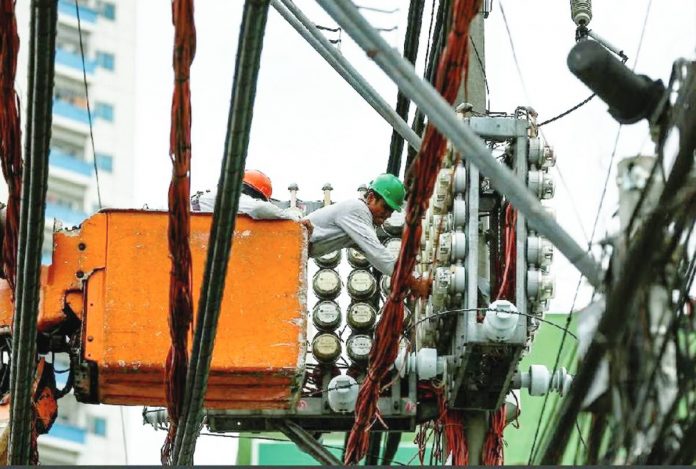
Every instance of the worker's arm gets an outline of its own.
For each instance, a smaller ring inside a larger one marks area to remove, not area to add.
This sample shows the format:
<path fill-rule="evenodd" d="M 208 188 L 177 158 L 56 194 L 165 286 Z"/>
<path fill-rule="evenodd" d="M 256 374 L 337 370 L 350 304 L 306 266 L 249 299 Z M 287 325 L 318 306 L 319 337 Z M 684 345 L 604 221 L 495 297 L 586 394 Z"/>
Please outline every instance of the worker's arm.
<path fill-rule="evenodd" d="M 363 253 L 369 262 L 383 274 L 390 275 L 393 273 L 394 266 L 396 259 L 380 242 L 373 227 L 372 220 L 368 213 L 364 213 L 361 211 L 352 211 L 341 216 L 336 220 L 336 224 L 345 232 Z"/>

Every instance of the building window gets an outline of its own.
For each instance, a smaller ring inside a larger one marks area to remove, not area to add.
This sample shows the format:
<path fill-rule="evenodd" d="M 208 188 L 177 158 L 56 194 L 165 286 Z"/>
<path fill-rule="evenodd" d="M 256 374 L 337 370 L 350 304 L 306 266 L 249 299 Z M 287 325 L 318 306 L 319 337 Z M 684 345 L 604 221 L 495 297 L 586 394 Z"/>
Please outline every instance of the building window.
<path fill-rule="evenodd" d="M 112 122 L 114 119 L 114 107 L 110 104 L 105 103 L 101 102 L 96 102 L 94 109 L 94 114 L 96 118 L 100 118 Z"/>
<path fill-rule="evenodd" d="M 103 2 L 102 1 L 100 10 L 103 17 L 110 20 L 115 20 L 115 4 L 110 2 Z"/>
<path fill-rule="evenodd" d="M 95 155 L 97 166 L 100 170 L 103 170 L 109 172 L 113 172 L 113 156 L 101 153 Z"/>
<path fill-rule="evenodd" d="M 98 66 L 105 69 L 110 70 L 114 70 L 114 66 L 115 58 L 113 54 L 105 52 L 98 51 L 96 55 L 96 61 Z"/>
<path fill-rule="evenodd" d="M 90 417 L 89 422 L 89 426 L 88 428 L 89 432 L 95 435 L 105 437 L 106 433 L 107 423 L 105 418 L 99 417 Z"/>

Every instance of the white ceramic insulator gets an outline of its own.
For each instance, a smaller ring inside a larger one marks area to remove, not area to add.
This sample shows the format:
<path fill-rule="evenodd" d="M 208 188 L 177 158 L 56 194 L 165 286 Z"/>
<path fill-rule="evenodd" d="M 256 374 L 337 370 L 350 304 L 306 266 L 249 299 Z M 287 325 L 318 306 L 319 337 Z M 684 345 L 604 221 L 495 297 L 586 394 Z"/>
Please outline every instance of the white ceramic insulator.
<path fill-rule="evenodd" d="M 461 194 L 465 193 L 467 185 L 467 175 L 466 168 L 462 165 L 458 165 L 455 169 L 454 175 L 453 190 L 454 194 Z"/>
<path fill-rule="evenodd" d="M 527 296 L 533 301 L 544 301 L 554 297 L 555 286 L 554 275 L 538 270 L 529 270 L 527 273 Z"/>
<path fill-rule="evenodd" d="M 451 249 L 452 259 L 456 261 L 460 261 L 466 259 L 466 236 L 462 231 L 452 232 L 451 239 Z"/>
<path fill-rule="evenodd" d="M 344 375 L 338 375 L 331 379 L 328 386 L 328 395 L 327 397 L 330 408 L 337 413 L 349 413 L 354 411 L 359 389 L 359 387 L 355 379 L 350 376 Z"/>
<path fill-rule="evenodd" d="M 527 240 L 527 259 L 530 264 L 535 265 L 543 269 L 547 269 L 551 264 L 553 260 L 554 250 L 553 244 L 545 238 L 538 236 L 529 236 Z"/>
<path fill-rule="evenodd" d="M 528 174 L 528 188 L 540 199 L 546 200 L 554 197 L 555 192 L 555 187 L 553 179 L 547 172 L 532 170 Z"/>
<path fill-rule="evenodd" d="M 453 266 L 451 269 L 451 273 L 452 279 L 450 283 L 450 292 L 453 294 L 463 294 L 466 290 L 466 271 L 465 267 L 461 266 Z"/>
<path fill-rule="evenodd" d="M 499 342 L 504 342 L 510 340 L 514 335 L 515 330 L 519 320 L 519 316 L 515 305 L 506 300 L 497 300 L 490 304 L 489 308 L 486 312 L 483 323 L 483 330 L 487 338 L 492 341 Z"/>
<path fill-rule="evenodd" d="M 453 219 L 453 223 L 455 228 L 464 228 L 466 224 L 467 218 L 466 202 L 462 197 L 458 196 L 458 197 L 454 199 L 452 210 Z"/>
<path fill-rule="evenodd" d="M 546 169 L 555 165 L 556 161 L 555 153 L 552 147 L 547 145 L 542 137 L 537 137 L 529 139 L 529 144 L 528 161 L 541 169 Z"/>

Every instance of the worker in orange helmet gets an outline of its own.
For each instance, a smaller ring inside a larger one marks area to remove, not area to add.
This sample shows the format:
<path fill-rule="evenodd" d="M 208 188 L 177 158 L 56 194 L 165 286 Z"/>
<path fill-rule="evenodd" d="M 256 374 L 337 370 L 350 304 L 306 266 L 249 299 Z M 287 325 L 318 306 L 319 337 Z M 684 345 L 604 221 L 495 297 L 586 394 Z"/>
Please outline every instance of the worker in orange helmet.
<path fill-rule="evenodd" d="M 300 215 L 278 207 L 269 201 L 272 194 L 272 183 L 270 177 L 258 170 L 245 170 L 238 208 L 238 213 L 247 215 L 254 219 L 261 220 L 284 219 L 297 221 L 307 228 L 310 236 L 312 232 L 312 224 L 307 220 L 301 220 Z M 191 205 L 193 211 L 212 212 L 214 208 L 216 195 L 214 191 L 208 191 L 204 193 L 198 193 L 192 197 Z"/>

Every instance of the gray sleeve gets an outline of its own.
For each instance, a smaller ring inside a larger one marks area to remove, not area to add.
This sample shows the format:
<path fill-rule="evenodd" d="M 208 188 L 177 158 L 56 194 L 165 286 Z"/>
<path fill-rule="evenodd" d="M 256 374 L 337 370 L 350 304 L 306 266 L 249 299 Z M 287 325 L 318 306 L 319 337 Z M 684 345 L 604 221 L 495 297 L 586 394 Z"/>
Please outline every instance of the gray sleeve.
<path fill-rule="evenodd" d="M 240 200 L 239 212 L 246 214 L 255 219 L 260 220 L 285 219 L 297 221 L 299 220 L 299 216 L 282 209 L 269 202 L 255 200 L 249 203 L 244 203 Z"/>
<path fill-rule="evenodd" d="M 371 264 L 384 274 L 388 275 L 392 275 L 396 260 L 385 247 L 380 242 L 377 236 L 371 220 L 368 215 L 362 213 L 357 211 L 352 211 L 337 218 L 336 223 L 351 239 L 355 244 L 364 254 Z"/>

